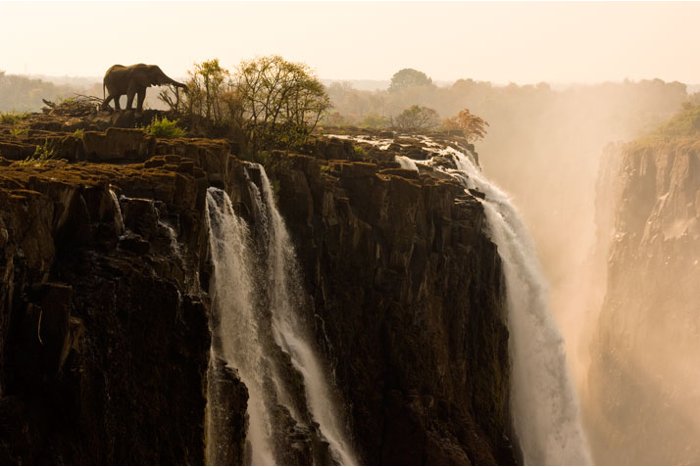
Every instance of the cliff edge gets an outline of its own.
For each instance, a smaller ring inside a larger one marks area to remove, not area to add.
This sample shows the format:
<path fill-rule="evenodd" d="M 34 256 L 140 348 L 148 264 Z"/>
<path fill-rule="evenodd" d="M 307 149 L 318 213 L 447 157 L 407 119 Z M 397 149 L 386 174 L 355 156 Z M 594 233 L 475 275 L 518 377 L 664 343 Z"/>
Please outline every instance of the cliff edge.
<path fill-rule="evenodd" d="M 228 141 L 207 139 L 156 139 L 137 129 L 75 130 L 76 122 L 47 122 L 45 117 L 19 131 L 13 126 L 0 126 L 0 459 L 3 463 L 134 464 L 202 464 L 205 460 L 205 421 L 208 375 L 222 364 L 211 361 L 209 278 L 212 272 L 205 207 L 207 187 L 225 189 L 239 214 L 252 220 L 253 207 L 246 185 L 246 163 L 232 154 Z M 515 461 L 510 438 L 508 333 L 505 326 L 503 273 L 496 248 L 484 233 L 484 212 L 479 202 L 454 181 L 437 172 L 404 170 L 394 156 L 420 150 L 409 139 L 379 152 L 372 145 L 321 136 L 299 153 L 275 151 L 260 157 L 275 189 L 278 205 L 293 238 L 310 302 L 307 319 L 314 324 L 315 344 L 332 369 L 332 378 L 348 407 L 348 427 L 363 464 L 506 464 Z M 243 463 L 247 390 L 232 371 L 219 371 L 217 389 L 225 393 L 229 417 L 230 463 Z M 291 426 L 287 436 L 305 444 Z"/>

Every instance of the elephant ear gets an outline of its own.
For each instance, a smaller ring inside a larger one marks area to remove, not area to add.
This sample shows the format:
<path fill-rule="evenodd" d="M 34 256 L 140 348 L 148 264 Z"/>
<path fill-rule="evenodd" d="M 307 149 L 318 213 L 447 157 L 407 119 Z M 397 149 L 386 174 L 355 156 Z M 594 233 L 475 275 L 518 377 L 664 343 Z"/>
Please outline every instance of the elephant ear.
<path fill-rule="evenodd" d="M 140 69 L 131 70 L 130 81 L 138 87 L 147 87 L 151 85 L 149 75 L 146 70 Z"/>
<path fill-rule="evenodd" d="M 148 77 L 149 85 L 153 85 L 157 86 L 161 85 L 166 84 L 165 75 L 159 66 L 154 65 L 148 68 Z"/>

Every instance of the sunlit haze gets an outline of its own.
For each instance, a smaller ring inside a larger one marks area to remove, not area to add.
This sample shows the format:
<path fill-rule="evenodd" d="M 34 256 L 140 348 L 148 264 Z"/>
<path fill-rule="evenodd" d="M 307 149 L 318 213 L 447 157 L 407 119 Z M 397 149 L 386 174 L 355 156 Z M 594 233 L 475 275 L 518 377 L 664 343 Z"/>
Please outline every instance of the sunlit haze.
<path fill-rule="evenodd" d="M 475 3 L 267 2 L 245 3 L 214 2 L 90 3 L 81 2 L 0 3 L 0 69 L 12 73 L 81 76 L 101 76 L 112 63 L 157 63 L 172 76 L 183 76 L 193 63 L 217 56 L 226 67 L 232 68 L 243 59 L 272 53 L 309 64 L 322 79 L 388 79 L 400 68 L 413 66 L 437 80 L 453 80 L 466 77 L 497 82 L 593 82 L 611 80 L 660 78 L 667 81 L 700 82 L 700 66 L 691 51 L 700 42 L 699 3 Z"/>

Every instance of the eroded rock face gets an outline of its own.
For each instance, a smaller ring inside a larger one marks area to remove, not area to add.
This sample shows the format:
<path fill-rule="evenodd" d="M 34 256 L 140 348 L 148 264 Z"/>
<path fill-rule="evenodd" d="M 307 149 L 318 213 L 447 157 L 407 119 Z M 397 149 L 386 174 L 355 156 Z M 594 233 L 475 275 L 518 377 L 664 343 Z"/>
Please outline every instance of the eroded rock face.
<path fill-rule="evenodd" d="M 454 182 L 415 174 L 404 177 L 383 169 L 394 167 L 392 161 L 384 165 L 364 162 L 332 161 L 327 164 L 309 156 L 274 153 L 267 170 L 278 183 L 280 208 L 290 226 L 314 302 L 317 337 L 333 364 L 334 374 L 345 399 L 351 403 L 351 424 L 361 459 L 370 464 L 418 464 L 513 463 L 513 454 L 506 436 L 509 432 L 507 331 L 503 321 L 503 286 L 499 257 L 484 233 L 484 215 L 479 203 Z"/>
<path fill-rule="evenodd" d="M 238 214 L 253 222 L 253 209 L 244 162 L 231 155 L 231 145 L 224 140 L 194 139 L 157 140 L 131 130 L 110 130 L 79 135 L 49 131 L 50 121 L 20 138 L 0 129 L 0 203 L 0 459 L 3 463 L 144 464 L 200 464 L 206 461 L 206 391 L 219 399 L 217 418 L 226 421 L 219 434 L 228 441 L 222 455 L 228 463 L 245 463 L 247 388 L 223 362 L 209 359 L 210 346 L 208 281 L 211 274 L 204 204 L 208 186 L 226 189 Z M 510 441 L 508 335 L 504 322 L 504 286 L 499 256 L 484 232 L 484 214 L 477 200 L 444 174 L 401 169 L 393 155 L 412 149 L 408 140 L 387 150 L 369 147 L 359 150 L 347 141 L 321 138 L 307 147 L 308 155 L 273 153 L 264 163 L 277 192 L 278 204 L 293 237 L 312 304 L 309 321 L 315 323 L 316 343 L 329 362 L 341 398 L 349 403 L 347 423 L 363 464 L 424 464 L 512 463 L 514 458 Z M 313 424 L 305 428 L 291 425 L 275 427 L 294 448 L 280 457 L 289 463 L 331 462 Z M 72 162 L 13 163 L 45 145 L 51 138 L 54 155 Z"/>
<path fill-rule="evenodd" d="M 608 170 L 603 172 L 607 196 L 598 204 L 615 206 L 612 212 L 601 211 L 599 222 L 603 239 L 610 243 L 607 274 L 607 289 L 592 349 L 592 364 L 584 397 L 588 412 L 589 435 L 597 462 L 608 464 L 693 464 L 700 461 L 700 450 L 696 442 L 700 431 L 696 424 L 700 399 L 697 359 L 700 353 L 697 303 L 700 299 L 700 229 L 698 224 L 700 209 L 700 146 L 697 141 L 689 140 L 651 141 L 627 145 L 608 155 Z"/>
<path fill-rule="evenodd" d="M 30 165 L 5 168 L 0 175 L 1 220 L 4 230 L 0 270 L 2 297 L 0 308 L 3 340 L 1 365 L 2 402 L 9 438 L 2 437 L 0 457 L 4 463 L 203 463 L 204 384 L 208 362 L 209 338 L 206 295 L 199 293 L 191 272 L 199 269 L 207 240 L 195 178 L 170 170 L 148 171 L 133 166 L 79 166 L 52 161 L 35 168 Z M 146 248 L 141 250 L 130 248 L 118 222 L 119 211 L 110 192 L 110 187 L 124 197 L 124 223 Z M 132 210 L 132 206 L 149 205 L 151 214 L 175 227 L 185 243 L 179 256 L 173 253 L 171 240 L 156 219 L 143 215 L 148 208 Z M 139 201 L 127 198 L 145 194 L 152 198 Z"/>

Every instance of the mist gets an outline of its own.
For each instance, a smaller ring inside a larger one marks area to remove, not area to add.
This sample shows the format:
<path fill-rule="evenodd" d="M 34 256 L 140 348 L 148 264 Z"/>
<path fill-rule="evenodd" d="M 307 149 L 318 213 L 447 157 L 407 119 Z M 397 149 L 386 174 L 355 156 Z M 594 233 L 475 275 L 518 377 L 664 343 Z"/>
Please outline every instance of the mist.
<path fill-rule="evenodd" d="M 700 198 L 700 93 L 700 72 L 686 49 L 700 40 L 700 4 L 622 4 L 398 3 L 215 3 L 127 4 L 108 16 L 116 4 L 0 4 L 0 43 L 13 44 L 0 59 L 0 123 L 6 125 L 4 148 L 16 149 L 44 130 L 24 114 L 76 96 L 104 97 L 102 75 L 112 63 L 158 63 L 168 75 L 185 82 L 196 63 L 216 57 L 232 73 L 243 60 L 274 54 L 308 66 L 331 105 L 310 133 L 315 138 L 353 136 L 397 138 L 402 134 L 457 137 L 475 164 L 470 169 L 487 177 L 489 189 L 500 194 L 522 218 L 535 249 L 532 261 L 541 263 L 544 280 L 537 296 L 545 296 L 563 340 L 561 353 L 575 384 L 570 394 L 572 418 L 577 420 L 579 405 L 584 432 L 577 436 L 596 464 L 699 464 L 700 460 Z M 446 121 L 465 109 L 487 122 L 484 138 L 452 131 Z M 400 155 L 385 162 L 391 175 L 417 177 L 427 160 Z M 398 124 L 401 114 L 415 105 L 431 113 L 431 123 L 407 131 Z M 139 14 L 149 18 L 138 34 L 114 37 L 104 32 L 104 25 L 123 28 Z M 157 96 L 166 87 L 152 87 L 146 93 L 145 108 L 163 114 L 174 110 Z M 425 77 L 422 81 L 397 86 L 396 75 L 408 69 Z M 118 112 L 96 108 L 94 113 L 104 125 L 116 124 Z M 230 138 L 231 147 L 244 148 L 224 130 L 214 136 Z M 361 145 L 356 155 L 380 150 Z M 24 127 L 10 129 L 11 122 L 25 119 Z M 46 46 L 60 41 L 61 51 Z M 548 345 L 558 345 L 555 331 Z M 191 131 L 188 136 L 212 136 Z"/>
<path fill-rule="evenodd" d="M 644 350 L 618 356 L 621 365 L 629 365 L 629 378 L 616 378 L 614 387 L 609 383 L 614 376 L 601 369 L 600 358 L 619 349 L 618 335 L 633 336 L 640 302 L 628 291 L 608 290 L 608 267 L 615 267 L 636 278 L 629 264 L 611 266 L 610 259 L 621 204 L 624 177 L 620 152 L 625 143 L 647 135 L 694 98 L 683 83 L 654 80 L 554 87 L 544 82 L 534 85 L 500 85 L 461 79 L 449 86 L 426 85 L 396 92 L 355 90 L 351 83 L 333 83 L 328 87 L 337 113 L 330 122 L 363 126 L 386 122 L 414 102 L 437 110 L 444 119 L 465 107 L 490 122 L 488 136 L 476 145 L 484 172 L 509 193 L 521 212 L 533 237 L 550 287 L 550 305 L 563 335 L 569 363 L 582 404 L 584 420 L 596 464 L 643 463 L 650 457 L 659 463 L 692 463 L 698 460 L 694 446 L 698 435 L 697 414 L 689 418 L 680 414 L 695 413 L 696 391 L 693 386 L 695 370 L 690 371 L 700 350 L 692 344 L 692 351 L 676 352 L 675 336 L 683 328 L 697 329 L 696 318 L 688 309 L 685 324 L 660 327 Z M 645 286 L 654 289 L 656 307 L 673 310 L 673 316 L 697 303 L 697 298 L 674 300 L 668 296 L 674 293 L 647 272 Z M 605 415 L 605 407 L 626 405 L 632 412 L 637 401 L 650 412 L 644 419 Z M 687 284 L 682 268 L 661 282 Z M 614 301 L 618 314 L 599 320 L 601 310 Z M 669 422 L 657 431 L 644 425 L 659 417 Z M 668 441 L 664 447 L 648 447 L 655 436 Z M 623 403 L 630 393 L 637 393 L 636 399 Z M 648 331 L 658 325 L 639 325 Z M 617 315 L 627 316 L 622 323 Z M 640 445 L 635 438 L 647 440 Z M 611 439 L 619 440 L 610 448 Z"/>

